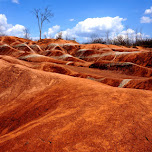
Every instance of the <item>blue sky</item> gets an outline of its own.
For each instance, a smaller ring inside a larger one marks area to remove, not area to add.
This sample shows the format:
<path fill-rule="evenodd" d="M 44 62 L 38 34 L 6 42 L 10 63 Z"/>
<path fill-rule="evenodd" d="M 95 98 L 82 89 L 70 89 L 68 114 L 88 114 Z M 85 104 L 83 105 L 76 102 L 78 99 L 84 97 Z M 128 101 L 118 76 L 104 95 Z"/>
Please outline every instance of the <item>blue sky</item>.
<path fill-rule="evenodd" d="M 151 28 L 152 24 L 152 10 L 151 8 L 152 4 L 152 0 L 60 0 L 56 1 L 50 0 L 0 0 L 0 13 L 2 16 L 0 16 L 0 26 L 7 26 L 3 31 L 11 35 L 22 36 L 21 32 L 18 30 L 22 30 L 23 26 L 29 28 L 30 30 L 31 37 L 38 37 L 39 35 L 36 17 L 32 13 L 33 8 L 44 8 L 49 5 L 50 8 L 54 14 L 54 17 L 50 21 L 52 22 L 44 24 L 43 30 L 47 35 L 49 37 L 54 37 L 56 33 L 60 31 L 64 31 L 63 34 L 68 34 L 68 36 L 75 37 L 79 40 L 86 39 L 95 33 L 96 34 L 100 32 L 102 33 L 107 30 L 111 31 L 111 35 L 114 35 L 114 31 L 115 32 L 118 31 L 117 34 L 124 34 L 127 29 L 134 30 L 134 32 L 137 28 L 139 33 L 141 28 L 143 33 L 152 37 L 152 32 Z M 3 23 L 4 19 L 4 14 L 7 21 L 7 23 Z M 148 8 L 149 12 L 145 13 Z M 118 25 L 114 22 L 118 21 Z M 111 18 L 105 18 L 109 16 Z M 16 25 L 22 25 L 20 26 L 14 26 Z M 114 28 L 118 28 L 115 31 Z M 113 27 L 113 23 L 115 26 Z"/>

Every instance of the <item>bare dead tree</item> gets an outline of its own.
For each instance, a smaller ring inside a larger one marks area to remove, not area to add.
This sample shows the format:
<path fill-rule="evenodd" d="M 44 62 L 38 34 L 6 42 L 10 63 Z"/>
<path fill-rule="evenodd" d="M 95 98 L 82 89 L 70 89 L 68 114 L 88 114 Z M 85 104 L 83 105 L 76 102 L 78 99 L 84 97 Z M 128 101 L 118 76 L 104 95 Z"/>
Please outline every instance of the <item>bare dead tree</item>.
<path fill-rule="evenodd" d="M 109 39 L 110 31 L 108 29 L 106 32 L 106 43 L 109 44 Z"/>
<path fill-rule="evenodd" d="M 126 42 L 125 37 L 124 39 L 122 35 L 118 35 L 113 41 L 113 44 L 116 45 L 121 45 L 126 46 Z"/>
<path fill-rule="evenodd" d="M 24 30 L 23 28 L 24 36 L 25 39 L 30 39 L 29 34 L 30 36 L 30 32 L 28 28 L 25 28 Z"/>
<path fill-rule="evenodd" d="M 143 39 L 142 34 L 143 36 L 142 30 L 143 30 L 141 26 L 140 31 L 140 39 L 141 41 Z"/>
<path fill-rule="evenodd" d="M 57 32 L 56 39 L 63 39 L 63 32 L 62 31 L 58 33 Z"/>
<path fill-rule="evenodd" d="M 135 45 L 138 41 L 138 29 L 136 27 L 135 36 Z"/>
<path fill-rule="evenodd" d="M 95 43 L 106 44 L 105 40 L 101 37 L 98 36 L 98 35 L 94 33 L 94 35 L 93 33 L 90 37 L 91 39 L 90 43 L 93 43 L 91 44 Z"/>
<path fill-rule="evenodd" d="M 47 40 L 47 34 L 45 33 L 43 35 L 45 40 L 46 38 Z"/>
<path fill-rule="evenodd" d="M 126 26 L 126 44 L 128 47 L 130 42 L 129 39 L 129 31 L 128 33 L 129 28 L 130 27 Z"/>
<path fill-rule="evenodd" d="M 41 36 L 42 32 L 43 24 L 45 21 L 50 22 L 50 18 L 53 17 L 53 14 L 51 10 L 47 7 L 42 11 L 41 9 L 34 9 L 33 12 L 36 18 L 37 18 L 39 30 L 40 35 L 40 39 L 41 41 Z"/>
<path fill-rule="evenodd" d="M 94 33 L 90 36 L 91 41 L 90 39 L 90 43 L 91 43 L 95 42 L 93 41 L 100 38 L 99 37 L 98 34 Z"/>

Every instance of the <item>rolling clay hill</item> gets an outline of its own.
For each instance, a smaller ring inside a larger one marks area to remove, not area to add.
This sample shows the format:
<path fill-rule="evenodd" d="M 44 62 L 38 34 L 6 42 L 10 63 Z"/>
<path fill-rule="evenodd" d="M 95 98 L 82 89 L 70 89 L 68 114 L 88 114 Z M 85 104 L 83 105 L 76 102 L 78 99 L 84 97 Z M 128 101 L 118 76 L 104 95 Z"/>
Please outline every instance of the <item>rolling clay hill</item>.
<path fill-rule="evenodd" d="M 37 42 L 16 37 L 2 36 L 0 39 L 0 151 L 5 152 L 58 152 L 152 152 L 152 59 L 152 49 L 138 47 L 136 48 L 129 48 L 122 46 L 99 44 L 80 44 L 74 41 L 70 41 L 59 39 L 46 39 Z"/>

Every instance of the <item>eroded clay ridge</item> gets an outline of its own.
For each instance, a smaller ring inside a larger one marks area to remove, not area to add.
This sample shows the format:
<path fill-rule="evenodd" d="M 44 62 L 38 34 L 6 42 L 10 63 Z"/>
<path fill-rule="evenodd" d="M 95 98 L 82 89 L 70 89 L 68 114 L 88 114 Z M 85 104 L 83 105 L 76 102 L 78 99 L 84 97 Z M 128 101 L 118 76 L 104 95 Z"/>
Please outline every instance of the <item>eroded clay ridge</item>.
<path fill-rule="evenodd" d="M 0 37 L 0 151 L 5 152 L 20 152 L 24 151 L 31 152 L 113 152 L 152 152 L 152 98 L 152 56 L 151 49 L 139 48 L 128 48 L 119 46 L 98 44 L 79 44 L 74 41 L 70 41 L 50 39 L 43 40 L 40 42 L 36 42 L 15 37 Z"/>
<path fill-rule="evenodd" d="M 15 37 L 2 36 L 4 37 L 0 37 L 0 58 L 2 58 L 13 64 L 17 64 L 28 65 L 30 68 L 48 72 L 53 72 L 67 75 L 71 76 L 84 78 L 89 79 L 110 85 L 115 87 L 132 88 L 141 89 L 152 90 L 152 50 L 139 47 L 133 48 L 129 48 L 122 46 L 111 45 L 99 44 L 80 44 L 74 41 L 68 41 L 60 39 L 45 39 L 40 42 L 33 41 Z"/>
<path fill-rule="evenodd" d="M 95 81 L 64 75 L 75 73 L 71 69 L 63 74 L 59 74 L 51 72 L 45 72 L 42 70 L 46 65 L 38 62 L 35 64 L 20 60 L 7 56 L 1 56 L 0 63 L 0 147 L 1 151 L 9 151 L 14 152 L 19 151 L 38 152 L 47 151 L 56 152 L 73 151 L 77 152 L 88 151 L 114 151 L 123 152 L 152 151 L 151 140 L 152 142 L 152 113 L 152 95 L 151 91 L 143 90 L 119 88 L 113 87 Z M 130 83 L 130 79 L 126 79 L 125 81 L 121 82 L 119 87 L 123 87 L 126 83 Z M 36 66 L 40 63 L 41 70 L 34 69 L 33 66 Z M 99 81 L 104 81 L 101 77 Z M 50 67 L 50 63 L 46 63 Z M 61 67 L 57 64 L 59 67 L 59 72 Z"/>

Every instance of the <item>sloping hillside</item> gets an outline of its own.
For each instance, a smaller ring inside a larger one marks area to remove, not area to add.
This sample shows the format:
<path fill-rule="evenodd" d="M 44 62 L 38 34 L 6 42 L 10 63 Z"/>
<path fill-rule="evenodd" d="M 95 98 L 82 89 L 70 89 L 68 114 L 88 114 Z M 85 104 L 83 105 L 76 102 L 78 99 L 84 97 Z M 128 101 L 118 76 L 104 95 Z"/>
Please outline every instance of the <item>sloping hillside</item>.
<path fill-rule="evenodd" d="M 64 42 L 62 39 L 54 43 L 55 40 L 43 40 L 43 43 L 23 40 L 18 38 L 12 37 L 0 37 L 0 128 L 0 151 L 21 152 L 21 151 L 36 152 L 48 151 L 53 152 L 104 152 L 108 151 L 125 152 L 148 152 L 152 151 L 152 101 L 152 85 L 151 52 L 147 50 L 125 48 L 116 46 L 94 45 L 84 45 L 69 41 Z M 126 61 L 127 56 L 136 54 L 137 50 L 139 55 L 148 53 L 148 58 L 149 62 L 145 59 L 146 55 L 140 55 L 137 58 L 140 62 L 133 60 L 129 57 L 130 61 Z M 114 48 L 119 48 L 123 53 L 115 53 Z M 119 60 L 120 56 L 124 56 L 124 60 Z M 16 45 L 17 41 L 21 42 Z M 106 56 L 107 58 L 101 59 Z M 128 52 L 134 52 L 129 54 Z M 141 59 L 143 62 L 141 65 Z"/>

